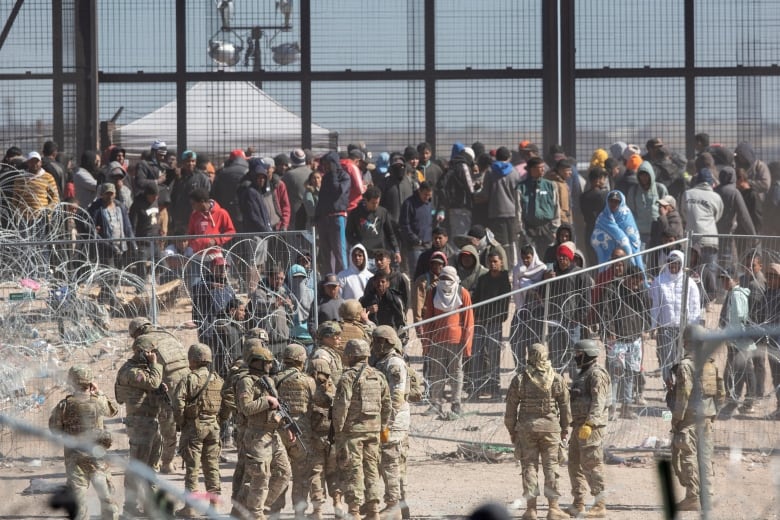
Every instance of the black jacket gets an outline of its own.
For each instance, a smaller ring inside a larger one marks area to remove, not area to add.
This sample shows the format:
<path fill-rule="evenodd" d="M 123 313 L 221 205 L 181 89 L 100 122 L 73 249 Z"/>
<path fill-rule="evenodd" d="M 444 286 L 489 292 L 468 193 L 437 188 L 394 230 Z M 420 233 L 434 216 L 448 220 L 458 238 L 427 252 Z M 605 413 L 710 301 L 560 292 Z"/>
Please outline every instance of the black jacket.
<path fill-rule="evenodd" d="M 371 212 L 367 209 L 365 201 L 361 201 L 348 215 L 346 226 L 346 237 L 350 248 L 356 244 L 362 244 L 368 252 L 379 249 L 386 249 L 393 252 L 400 251 L 395 229 L 392 224 L 387 209 L 380 206 L 375 210 Z"/>
<path fill-rule="evenodd" d="M 248 164 L 246 160 L 240 157 L 238 157 L 218 171 L 212 185 L 210 194 L 212 199 L 216 200 L 229 214 L 237 231 L 242 233 L 242 217 L 238 202 L 237 191 L 239 185 L 243 177 L 248 171 Z"/>

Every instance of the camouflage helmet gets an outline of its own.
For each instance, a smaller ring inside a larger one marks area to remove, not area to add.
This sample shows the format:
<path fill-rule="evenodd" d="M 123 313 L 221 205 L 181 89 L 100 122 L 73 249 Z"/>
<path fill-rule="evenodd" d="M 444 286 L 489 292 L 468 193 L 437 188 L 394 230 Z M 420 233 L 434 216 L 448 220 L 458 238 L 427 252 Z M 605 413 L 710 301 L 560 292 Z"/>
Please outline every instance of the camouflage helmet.
<path fill-rule="evenodd" d="M 207 364 L 212 362 L 212 352 L 209 346 L 202 343 L 197 343 L 191 345 L 188 350 L 188 360 L 193 361 L 197 363 L 203 364 Z"/>
<path fill-rule="evenodd" d="M 599 343 L 595 340 L 589 339 L 584 339 L 575 343 L 574 348 L 575 352 L 582 352 L 589 356 L 594 357 L 598 356 L 601 350 Z"/>
<path fill-rule="evenodd" d="M 313 376 L 319 373 L 327 374 L 329 376 L 332 374 L 330 364 L 326 360 L 322 359 L 315 359 L 310 362 L 310 372 Z"/>
<path fill-rule="evenodd" d="M 295 343 L 290 343 L 284 348 L 282 357 L 284 361 L 291 361 L 302 364 L 305 362 L 308 355 L 306 348 L 299 344 Z"/>
<path fill-rule="evenodd" d="M 140 351 L 149 352 L 153 351 L 157 349 L 157 343 L 155 339 L 149 335 L 144 335 L 135 339 L 132 345 L 133 351 L 136 352 Z"/>
<path fill-rule="evenodd" d="M 259 339 L 266 345 L 269 341 L 269 336 L 266 330 L 260 327 L 256 327 L 249 330 L 245 335 L 246 339 Z"/>
<path fill-rule="evenodd" d="M 549 354 L 548 347 L 542 343 L 534 343 L 529 347 L 527 355 L 527 363 L 530 365 L 535 366 L 548 360 Z"/>
<path fill-rule="evenodd" d="M 355 299 L 348 299 L 341 304 L 338 311 L 339 317 L 343 320 L 359 320 L 363 311 L 363 308 L 359 301 Z"/>
<path fill-rule="evenodd" d="M 68 382 L 75 387 L 85 387 L 93 382 L 93 373 L 91 368 L 86 365 L 75 365 L 68 370 Z"/>
<path fill-rule="evenodd" d="M 145 317 L 140 317 L 132 319 L 129 323 L 128 328 L 129 336 L 134 337 L 138 332 L 142 332 L 142 329 L 152 325 L 151 321 Z"/>
<path fill-rule="evenodd" d="M 698 324 L 688 324 L 683 331 L 683 345 L 686 350 L 692 350 L 701 340 L 699 339 L 705 331 L 704 327 Z"/>
<path fill-rule="evenodd" d="M 255 361 L 272 362 L 274 359 L 273 355 L 270 350 L 260 345 L 256 345 L 249 349 L 246 361 L 247 365 L 251 365 Z"/>
<path fill-rule="evenodd" d="M 347 342 L 345 349 L 345 354 L 347 357 L 366 358 L 370 356 L 370 347 L 367 341 L 360 339 L 352 339 Z"/>
<path fill-rule="evenodd" d="M 247 360 L 251 349 L 255 347 L 264 347 L 263 341 L 258 338 L 248 338 L 244 340 L 244 345 L 242 351 L 242 359 Z"/>
<path fill-rule="evenodd" d="M 317 333 L 317 337 L 320 338 L 338 336 L 342 334 L 342 329 L 338 322 L 334 321 L 326 321 L 321 324 L 318 328 Z"/>
<path fill-rule="evenodd" d="M 381 350 L 383 351 L 387 350 L 387 346 L 394 348 L 400 352 L 402 351 L 402 344 L 396 332 L 391 326 L 385 325 L 380 325 L 375 328 L 372 334 L 373 340 L 382 339 L 386 341 L 384 343 L 385 347 Z"/>

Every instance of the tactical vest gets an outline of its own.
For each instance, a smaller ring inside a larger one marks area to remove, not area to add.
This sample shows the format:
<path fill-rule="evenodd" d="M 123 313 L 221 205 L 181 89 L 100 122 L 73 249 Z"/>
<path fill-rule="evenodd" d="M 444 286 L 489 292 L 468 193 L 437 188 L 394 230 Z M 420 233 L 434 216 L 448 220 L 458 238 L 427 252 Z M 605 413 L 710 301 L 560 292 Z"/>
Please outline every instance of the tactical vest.
<path fill-rule="evenodd" d="M 158 362 L 163 365 L 163 381 L 170 389 L 174 389 L 179 382 L 189 372 L 189 365 L 186 352 L 179 341 L 171 334 L 163 330 L 152 330 L 140 336 L 135 340 L 137 341 L 143 338 L 152 342 L 157 353 Z"/>
<path fill-rule="evenodd" d="M 159 409 L 159 404 L 153 399 L 149 395 L 146 391 L 134 385 L 135 381 L 131 373 L 132 369 L 139 367 L 133 360 L 129 360 L 119 369 L 115 385 L 115 396 L 118 403 L 126 405 L 127 415 L 143 415 L 151 417 L 156 416 Z"/>
<path fill-rule="evenodd" d="M 384 377 L 378 370 L 366 365 L 358 379 L 352 383 L 353 392 L 345 425 L 345 431 L 349 431 L 349 425 L 358 423 L 362 426 L 361 430 L 373 430 L 378 431 L 381 427 L 381 416 L 382 382 Z M 352 367 L 347 371 L 359 372 L 363 366 Z"/>
<path fill-rule="evenodd" d="M 261 431 L 275 431 L 279 425 L 275 411 L 269 409 L 263 412 L 252 415 L 246 416 L 246 422 L 247 428 L 254 429 Z M 269 395 L 261 381 L 262 376 L 254 373 L 247 373 L 237 384 L 237 388 L 241 385 L 245 384 L 247 380 L 251 381 L 252 385 L 251 389 L 252 393 L 251 397 L 253 401 L 259 398 Z"/>
<path fill-rule="evenodd" d="M 328 434 L 331 426 L 331 409 L 333 402 L 333 393 L 335 390 L 332 385 L 332 382 L 327 382 L 328 388 L 331 392 L 330 394 L 320 384 L 316 387 L 315 392 L 312 398 L 312 410 L 311 427 L 313 432 L 322 435 Z"/>
<path fill-rule="evenodd" d="M 572 384 L 571 393 L 571 412 L 574 425 L 581 425 L 585 423 L 590 415 L 592 400 L 592 388 L 594 383 L 598 377 L 598 373 L 603 373 L 602 375 L 608 379 L 609 377 L 601 366 L 594 362 L 585 372 L 577 376 Z M 605 424 L 596 424 L 592 426 L 605 426 L 607 418 L 602 410 L 595 419 L 600 423 L 602 422 Z"/>
<path fill-rule="evenodd" d="M 371 336 L 367 330 L 362 324 L 349 321 L 345 321 L 341 323 L 342 331 L 341 338 L 342 336 L 342 345 L 346 345 L 347 342 L 352 339 L 358 339 L 365 340 L 371 343 Z M 349 363 L 343 351 L 339 352 L 344 364 Z"/>
<path fill-rule="evenodd" d="M 336 385 L 341 377 L 344 369 L 341 355 L 330 347 L 320 346 L 313 354 L 312 359 L 323 359 L 328 362 L 331 370 L 331 379 Z"/>
<path fill-rule="evenodd" d="M 550 414 L 559 415 L 558 401 L 554 398 L 562 392 L 558 380 L 554 379 L 552 384 L 549 390 L 543 389 L 531 382 L 527 374 L 524 373 L 520 382 L 520 403 L 518 409 L 518 420 L 526 421 L 530 419 L 545 417 Z"/>
<path fill-rule="evenodd" d="M 712 398 L 719 401 L 725 398 L 725 390 L 723 380 L 720 376 L 718 369 L 714 362 L 714 359 L 710 358 L 706 360 L 702 367 L 701 378 L 696 381 L 695 374 L 695 368 L 693 359 L 686 357 L 681 360 L 680 365 L 686 364 L 694 379 L 694 383 L 698 388 L 696 389 L 703 398 Z"/>
<path fill-rule="evenodd" d="M 234 411 L 235 417 L 235 425 L 237 429 L 243 428 L 246 424 L 246 418 L 237 408 L 236 398 L 237 392 L 237 386 L 239 381 L 248 374 L 248 370 L 244 365 L 232 367 L 228 376 L 223 385 L 223 389 L 221 393 L 224 402 L 227 401 L 230 409 Z"/>
<path fill-rule="evenodd" d="M 79 397 L 70 395 L 65 398 L 65 403 L 62 416 L 63 432 L 74 436 L 92 432 L 103 428 L 102 419 L 96 399 L 87 396 Z"/>
<path fill-rule="evenodd" d="M 296 368 L 290 368 L 278 374 L 275 379 L 276 386 L 280 401 L 286 402 L 289 408 L 290 415 L 297 419 L 304 414 L 307 410 L 312 397 L 313 380 Z"/>
<path fill-rule="evenodd" d="M 191 403 L 188 402 L 185 408 L 184 416 L 189 419 L 193 419 L 202 416 L 216 416 L 220 409 L 222 400 L 221 391 L 223 384 L 222 378 L 215 372 L 209 373 L 207 368 L 201 367 L 189 377 L 194 376 L 197 380 L 190 389 L 193 395 L 199 393 L 198 397 Z"/>

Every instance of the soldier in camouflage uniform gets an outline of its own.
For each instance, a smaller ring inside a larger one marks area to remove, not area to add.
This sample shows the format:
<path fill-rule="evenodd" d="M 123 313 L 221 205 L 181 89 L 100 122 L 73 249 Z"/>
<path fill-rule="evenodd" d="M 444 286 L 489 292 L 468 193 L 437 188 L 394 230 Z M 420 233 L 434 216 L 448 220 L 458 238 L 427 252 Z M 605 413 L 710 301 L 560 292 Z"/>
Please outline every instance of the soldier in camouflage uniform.
<path fill-rule="evenodd" d="M 220 450 L 220 429 L 217 415 L 221 407 L 221 391 L 224 381 L 215 371 L 208 369 L 212 362 L 212 351 L 206 344 L 192 344 L 188 351 L 190 373 L 180 381 L 174 392 L 174 415 L 181 432 L 180 451 L 185 464 L 185 491 L 196 492 L 200 470 L 202 465 L 206 491 L 212 495 L 220 495 L 221 490 L 219 464 Z M 196 512 L 188 505 L 176 512 L 177 516 L 186 517 L 195 516 Z M 211 498 L 212 503 L 216 504 L 216 498 Z"/>
<path fill-rule="evenodd" d="M 385 486 L 384 498 L 386 506 L 382 512 L 384 518 L 391 520 L 403 519 L 401 503 L 405 501 L 406 477 L 406 463 L 408 452 L 408 441 L 411 418 L 410 406 L 407 401 L 408 389 L 408 375 L 407 366 L 403 356 L 403 348 L 402 343 L 392 326 L 380 325 L 372 333 L 372 351 L 377 360 L 376 367 L 385 377 L 389 387 L 392 408 L 389 421 L 381 436 L 381 471 Z"/>
<path fill-rule="evenodd" d="M 325 360 L 331 368 L 331 380 L 337 385 L 343 371 L 343 365 L 341 352 L 343 352 L 342 331 L 341 327 L 338 322 L 332 321 L 327 321 L 319 325 L 317 332 L 318 345 L 311 357 L 312 360 L 321 359 Z"/>
<path fill-rule="evenodd" d="M 311 407 L 315 389 L 315 380 L 303 371 L 307 356 L 306 348 L 301 345 L 292 343 L 285 347 L 282 354 L 284 370 L 278 374 L 274 378 L 279 400 L 287 405 L 289 414 L 296 422 L 303 432 L 301 442 L 290 442 L 290 438 L 286 435 L 281 436 L 285 446 L 292 469 L 292 500 L 296 518 L 304 520 L 307 507 L 310 484 L 309 473 L 310 469 L 307 454 L 300 443 L 309 444 Z M 285 499 L 284 492 L 271 508 L 272 512 L 277 512 L 283 510 Z"/>
<path fill-rule="evenodd" d="M 371 332 L 369 327 L 363 320 L 363 316 L 365 311 L 359 301 L 355 299 L 350 299 L 343 302 L 338 309 L 342 334 L 342 342 L 345 343 L 351 339 L 361 339 L 371 343 Z M 345 365 L 347 361 L 342 350 L 341 353 L 342 357 L 342 361 Z"/>
<path fill-rule="evenodd" d="M 118 402 L 126 406 L 125 424 L 129 442 L 129 457 L 153 468 L 160 460 L 162 439 L 160 433 L 158 418 L 162 402 L 159 392 L 162 382 L 163 369 L 150 342 L 137 342 L 133 344 L 134 355 L 119 369 L 115 384 L 115 395 Z M 124 515 L 130 517 L 142 515 L 141 507 L 150 497 L 145 482 L 132 472 L 127 472 L 124 483 L 125 492 Z"/>
<path fill-rule="evenodd" d="M 515 457 L 522 461 L 523 494 L 527 501 L 527 509 L 522 518 L 526 520 L 537 519 L 537 498 L 540 493 L 538 478 L 539 460 L 541 456 L 544 478 L 544 493 L 549 503 L 548 519 L 570 518 L 558 505 L 560 495 L 558 479 L 559 449 L 562 440 L 566 439 L 571 418 L 568 388 L 562 377 L 554 371 L 548 357 L 548 350 L 545 345 L 536 343 L 529 348 L 526 368 L 512 379 L 507 395 L 504 422 L 515 448 Z"/>
<path fill-rule="evenodd" d="M 143 350 L 152 350 L 156 351 L 158 362 L 163 366 L 163 388 L 173 400 L 173 392 L 179 382 L 189 371 L 186 351 L 183 346 L 174 335 L 167 331 L 154 327 L 147 318 L 134 318 L 129 325 L 129 335 L 134 339 L 134 348 L 139 348 L 143 344 Z M 165 403 L 161 406 L 158 418 L 162 440 L 162 447 L 161 460 L 153 466 L 162 473 L 167 474 L 173 473 L 174 469 L 172 463 L 176 454 L 177 432 L 173 409 Z"/>
<path fill-rule="evenodd" d="M 362 340 L 350 340 L 347 344 L 345 350 L 350 366 L 343 374 L 338 384 L 332 413 L 336 444 L 338 465 L 342 472 L 344 493 L 350 515 L 355 519 L 360 520 L 360 506 L 365 501 L 366 519 L 379 520 L 380 478 L 378 465 L 380 456 L 380 432 L 387 428 L 392 406 L 387 381 L 381 373 L 367 364 L 370 353 L 369 344 Z"/>
<path fill-rule="evenodd" d="M 246 460 L 243 478 L 236 502 L 245 508 L 253 519 L 265 520 L 264 507 L 275 502 L 288 485 L 291 475 L 291 470 L 288 457 L 280 436 L 277 430 L 281 422 L 281 417 L 275 412 L 279 407 L 279 403 L 268 388 L 275 390 L 273 381 L 268 375 L 273 364 L 273 355 L 266 347 L 254 346 L 247 353 L 248 372 L 236 384 L 236 402 L 238 411 L 247 418 L 246 428 L 242 442 Z M 234 508 L 232 515 L 239 516 L 238 508 Z"/>
<path fill-rule="evenodd" d="M 700 478 L 697 454 L 698 449 L 703 450 L 711 486 L 715 474 L 712 463 L 713 443 L 713 422 L 717 413 L 716 400 L 721 400 L 726 396 L 724 384 L 712 359 L 708 358 L 702 367 L 700 379 L 697 383 L 694 348 L 702 348 L 701 342 L 695 341 L 692 337 L 696 330 L 703 331 L 702 327 L 697 325 L 688 325 L 683 334 L 685 354 L 680 363 L 673 368 L 674 375 L 672 421 L 672 466 L 680 482 L 686 489 L 686 497 L 675 507 L 681 511 L 698 511 L 700 507 Z M 701 413 L 703 422 L 703 437 L 698 439 L 696 428 L 697 408 Z"/>
<path fill-rule="evenodd" d="M 312 432 L 309 448 L 310 471 L 311 481 L 311 496 L 313 511 L 310 516 L 310 520 L 322 520 L 322 506 L 325 501 L 325 487 L 332 498 L 336 518 L 343 516 L 344 510 L 339 475 L 333 443 L 331 436 L 331 411 L 335 394 L 335 386 L 331 378 L 331 367 L 325 359 L 315 359 L 310 361 L 309 368 L 310 375 L 314 378 L 316 387 L 312 402 L 311 428 Z"/>
<path fill-rule="evenodd" d="M 111 444 L 110 434 L 104 430 L 103 417 L 113 417 L 117 414 L 118 406 L 114 400 L 107 397 L 94 383 L 91 369 L 84 365 L 76 365 L 68 371 L 68 381 L 74 392 L 58 403 L 52 411 L 49 420 L 49 427 L 52 432 L 60 432 L 77 437 L 86 442 L 97 443 L 107 449 Z M 72 491 L 77 504 L 76 520 L 87 520 L 89 517 L 86 498 L 86 492 L 90 484 L 93 483 L 101 504 L 101 520 L 118 520 L 118 508 L 112 496 L 114 492 L 109 469 L 106 463 L 81 450 L 65 448 L 64 456 L 68 486 Z"/>
<path fill-rule="evenodd" d="M 605 369 L 596 362 L 601 349 L 598 341 L 587 339 L 578 341 L 574 348 L 576 365 L 579 370 L 571 388 L 572 437 L 569 444 L 569 455 L 568 467 L 574 501 L 568 512 L 573 516 L 584 515 L 585 518 L 606 518 L 605 488 L 604 481 L 605 474 L 603 448 L 603 443 L 608 417 L 608 405 L 611 395 L 611 384 L 609 376 Z M 584 502 L 587 484 L 596 499 L 595 505 L 586 512 Z"/>

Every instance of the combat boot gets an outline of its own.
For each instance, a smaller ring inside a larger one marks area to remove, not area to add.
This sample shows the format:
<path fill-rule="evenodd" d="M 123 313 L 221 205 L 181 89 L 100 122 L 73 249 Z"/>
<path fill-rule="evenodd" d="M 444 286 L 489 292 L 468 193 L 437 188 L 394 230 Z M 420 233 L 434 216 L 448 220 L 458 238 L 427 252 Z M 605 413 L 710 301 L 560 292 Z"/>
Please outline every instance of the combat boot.
<path fill-rule="evenodd" d="M 620 414 L 622 419 L 636 420 L 638 419 L 638 415 L 632 411 L 631 406 L 627 403 L 623 403 Z"/>
<path fill-rule="evenodd" d="M 579 498 L 575 498 L 574 502 L 565 510 L 569 515 L 574 518 L 579 517 L 585 513 L 585 507 L 583 499 Z"/>
<path fill-rule="evenodd" d="M 334 493 L 333 498 L 334 515 L 336 519 L 341 519 L 345 517 L 346 513 L 346 509 L 345 505 L 342 500 L 343 494 L 341 493 Z"/>
<path fill-rule="evenodd" d="M 171 462 L 167 462 L 162 465 L 160 469 L 160 473 L 165 474 L 171 474 L 175 471 L 172 463 Z"/>
<path fill-rule="evenodd" d="M 521 518 L 523 520 L 537 520 L 537 497 L 527 499 L 526 511 Z"/>
<path fill-rule="evenodd" d="M 381 520 L 379 509 L 379 501 L 372 501 L 368 503 L 367 514 L 363 518 L 366 520 Z M 399 516 L 400 519 L 400 514 Z M 400 509 L 399 512 L 400 513 Z"/>
<path fill-rule="evenodd" d="M 694 496 L 688 495 L 681 501 L 677 503 L 675 507 L 679 511 L 700 511 L 700 499 L 698 496 Z"/>
<path fill-rule="evenodd" d="M 400 505 L 396 502 L 392 501 L 388 501 L 385 508 L 379 512 L 380 520 L 402 520 L 402 514 Z"/>
<path fill-rule="evenodd" d="M 313 508 L 312 512 L 308 516 L 308 520 L 323 520 L 322 507 L 324 502 L 313 501 L 312 504 Z"/>
<path fill-rule="evenodd" d="M 568 519 L 569 515 L 559 508 L 558 498 L 550 498 L 548 501 L 548 520 L 561 520 Z"/>
<path fill-rule="evenodd" d="M 184 506 L 184 507 L 176 511 L 174 516 L 177 518 L 200 518 L 202 515 L 193 508 L 187 505 Z"/>
<path fill-rule="evenodd" d="M 589 509 L 584 516 L 586 518 L 606 518 L 606 507 L 605 500 L 601 499 L 596 502 L 594 506 Z"/>
<path fill-rule="evenodd" d="M 352 504 L 349 504 L 348 510 L 348 514 L 347 518 L 350 520 L 361 520 L 360 509 L 360 505 L 356 503 Z"/>

